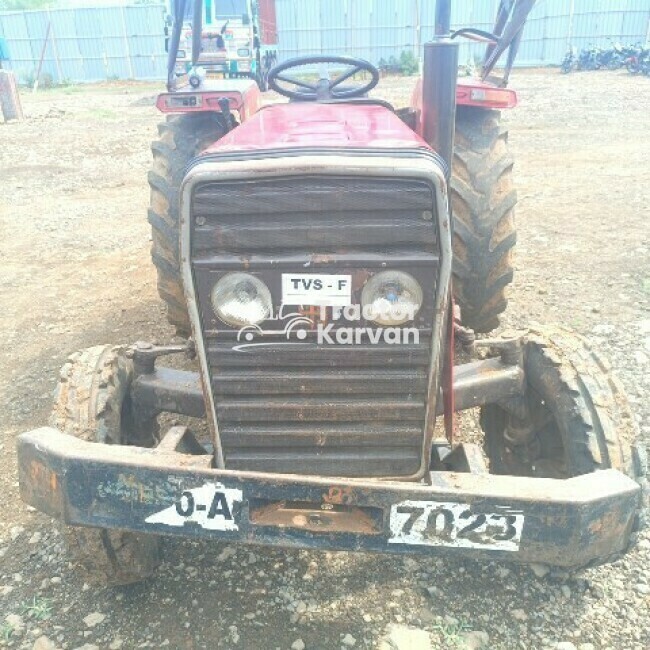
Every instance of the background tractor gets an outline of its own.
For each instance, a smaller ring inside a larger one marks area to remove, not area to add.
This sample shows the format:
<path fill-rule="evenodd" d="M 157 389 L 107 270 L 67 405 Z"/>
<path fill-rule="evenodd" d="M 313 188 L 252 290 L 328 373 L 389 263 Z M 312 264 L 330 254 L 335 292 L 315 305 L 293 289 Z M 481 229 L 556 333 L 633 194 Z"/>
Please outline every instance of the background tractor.
<path fill-rule="evenodd" d="M 268 72 L 277 60 L 277 52 L 262 42 L 257 13 L 252 0 L 204 0 L 201 4 L 186 2 L 183 17 L 183 25 L 176 54 L 176 74 L 181 76 L 191 71 L 193 64 L 191 54 L 193 46 L 193 39 L 200 39 L 200 51 L 198 61 L 202 75 L 226 78 L 248 78 L 256 80 L 261 89 L 265 91 Z M 169 28 L 174 22 L 172 16 L 168 15 L 165 24 L 166 50 L 169 52 Z M 200 85 L 201 77 L 195 74 L 189 78 L 190 84 Z M 174 6 L 173 10 L 178 12 L 178 6 Z"/>
<path fill-rule="evenodd" d="M 645 462 L 624 390 L 588 341 L 562 327 L 541 327 L 477 342 L 467 325 L 490 330 L 504 306 L 514 240 L 511 164 L 495 110 L 515 105 L 515 93 L 504 87 L 532 0 L 501 1 L 494 33 L 469 28 L 450 33 L 450 0 L 436 2 L 436 35 L 424 46 L 423 71 L 410 107 L 399 109 L 369 95 L 380 79 L 376 66 L 359 58 L 318 55 L 284 61 L 269 72 L 268 86 L 290 101 L 262 107 L 258 84 L 248 79 L 213 80 L 201 73 L 200 9 L 193 26 L 192 64 L 185 79 L 175 73 L 186 5 L 178 0 L 170 43 L 168 90 L 156 103 L 168 117 L 153 148 L 154 168 L 150 175 L 154 260 L 171 321 L 191 339 L 175 345 L 97 346 L 72 355 L 62 370 L 50 427 L 22 434 L 18 442 L 20 488 L 25 501 L 62 521 L 72 558 L 94 578 L 116 585 L 150 576 L 158 562 L 162 534 L 292 547 L 458 555 L 575 567 L 613 559 L 626 550 L 641 522 Z M 489 43 L 481 79 L 458 82 L 458 39 L 464 36 Z M 463 440 L 454 423 L 455 412 L 479 407 L 484 449 Z M 160 357 L 182 353 L 196 359 L 198 370 L 178 370 L 158 364 Z M 498 83 L 489 77 L 497 60 L 508 49 L 507 65 Z M 465 325 L 458 324 L 452 289 L 455 283 Z M 470 359 L 455 363 L 456 336 Z M 174 414 L 174 425 L 164 428 L 168 413 Z"/>

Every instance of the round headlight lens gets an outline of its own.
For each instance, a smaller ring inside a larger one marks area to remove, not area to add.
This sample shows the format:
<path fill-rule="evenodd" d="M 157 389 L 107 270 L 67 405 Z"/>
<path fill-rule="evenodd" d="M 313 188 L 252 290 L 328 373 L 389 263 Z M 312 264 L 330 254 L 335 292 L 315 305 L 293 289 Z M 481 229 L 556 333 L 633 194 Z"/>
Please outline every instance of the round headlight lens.
<path fill-rule="evenodd" d="M 370 278 L 363 288 L 361 299 L 364 318 L 382 325 L 392 326 L 401 324 L 414 319 L 422 304 L 422 290 L 418 282 L 410 274 L 400 271 L 383 271 Z"/>
<path fill-rule="evenodd" d="M 247 273 L 234 272 L 226 275 L 220 279 L 214 287 L 211 295 L 212 305 L 215 313 L 224 323 L 236 327 L 256 325 L 272 316 L 272 298 L 268 287 L 256 277 Z"/>

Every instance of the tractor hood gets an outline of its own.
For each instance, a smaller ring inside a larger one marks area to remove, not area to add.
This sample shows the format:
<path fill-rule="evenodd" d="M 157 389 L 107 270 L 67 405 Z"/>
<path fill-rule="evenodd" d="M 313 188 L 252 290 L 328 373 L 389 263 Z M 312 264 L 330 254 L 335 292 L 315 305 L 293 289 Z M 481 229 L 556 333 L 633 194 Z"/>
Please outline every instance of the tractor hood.
<path fill-rule="evenodd" d="M 272 105 L 260 111 L 209 148 L 203 153 L 210 154 L 262 150 L 285 150 L 289 148 L 355 148 L 370 149 L 431 150 L 426 142 L 409 128 L 394 112 L 384 106 L 374 104 L 298 102 Z"/>

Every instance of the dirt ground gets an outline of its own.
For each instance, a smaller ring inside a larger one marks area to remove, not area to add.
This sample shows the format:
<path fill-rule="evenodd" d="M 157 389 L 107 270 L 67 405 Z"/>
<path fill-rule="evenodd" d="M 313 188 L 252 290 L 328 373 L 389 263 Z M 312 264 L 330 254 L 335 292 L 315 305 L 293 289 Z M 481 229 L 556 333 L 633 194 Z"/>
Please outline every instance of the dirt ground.
<path fill-rule="evenodd" d="M 636 550 L 614 564 L 573 574 L 534 572 L 529 568 L 490 563 L 414 559 L 360 554 L 304 552 L 170 540 L 165 543 L 166 560 L 158 576 L 142 586 L 101 590 L 84 584 L 66 562 L 59 533 L 50 519 L 27 508 L 19 498 L 14 451 L 16 434 L 46 423 L 59 368 L 71 351 L 96 344 L 172 339 L 156 294 L 147 221 L 149 146 L 160 118 L 152 104 L 157 85 L 113 84 L 23 94 L 25 122 L 0 125 L 0 491 L 3 505 L 0 521 L 0 644 L 13 648 L 281 648 L 378 648 L 391 633 L 406 648 L 578 649 L 644 649 L 650 647 L 650 535 L 641 533 Z M 603 71 L 563 76 L 553 71 L 515 71 L 512 83 L 520 92 L 520 107 L 506 114 L 519 192 L 517 273 L 505 325 L 523 326 L 530 321 L 563 323 L 588 336 L 608 355 L 628 390 L 645 440 L 650 440 L 650 229 L 650 79 Z M 406 103 L 412 79 L 387 79 L 383 94 L 398 105 Z M 405 641 L 405 625 L 415 630 L 412 642 Z"/>

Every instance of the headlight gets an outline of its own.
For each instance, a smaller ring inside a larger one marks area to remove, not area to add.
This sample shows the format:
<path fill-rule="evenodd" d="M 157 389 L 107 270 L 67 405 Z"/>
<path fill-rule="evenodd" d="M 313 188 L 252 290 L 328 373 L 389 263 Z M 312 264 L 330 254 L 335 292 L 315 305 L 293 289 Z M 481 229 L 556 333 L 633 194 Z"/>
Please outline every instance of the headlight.
<path fill-rule="evenodd" d="M 272 316 L 272 298 L 269 289 L 263 282 L 253 275 L 246 273 L 233 272 L 222 277 L 213 288 L 211 296 L 212 304 L 215 313 L 224 323 L 236 327 L 256 325 Z"/>
<path fill-rule="evenodd" d="M 370 278 L 363 288 L 361 299 L 364 318 L 382 325 L 395 326 L 414 319 L 422 304 L 422 291 L 420 285 L 410 274 L 400 271 L 383 271 Z"/>
<path fill-rule="evenodd" d="M 250 49 L 246 48 L 239 48 L 237 51 L 237 55 L 240 57 L 249 57 L 250 55 Z"/>

